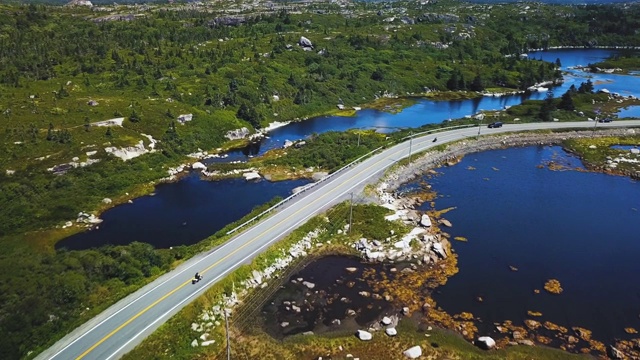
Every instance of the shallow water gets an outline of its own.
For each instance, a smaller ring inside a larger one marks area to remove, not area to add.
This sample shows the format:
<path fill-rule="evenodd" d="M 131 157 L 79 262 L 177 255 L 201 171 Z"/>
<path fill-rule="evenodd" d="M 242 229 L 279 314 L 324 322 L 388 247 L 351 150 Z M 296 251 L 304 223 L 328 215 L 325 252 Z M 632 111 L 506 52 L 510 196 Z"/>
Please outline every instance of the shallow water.
<path fill-rule="evenodd" d="M 364 297 L 358 294 L 362 291 L 371 292 L 371 288 L 361 278 L 365 270 L 375 270 L 377 274 L 384 271 L 393 279 L 393 274 L 388 270 L 394 266 L 383 264 L 366 264 L 357 258 L 344 256 L 326 256 L 308 264 L 300 271 L 293 275 L 269 301 L 263 308 L 264 325 L 267 332 L 277 338 L 309 331 L 316 333 L 339 330 L 355 331 L 360 326 L 365 326 L 390 308 L 389 303 L 382 299 L 377 300 L 371 297 Z M 296 306 L 300 306 L 301 310 L 298 314 L 284 302 L 294 302 Z M 300 281 L 309 281 L 315 285 L 313 289 L 309 289 Z M 349 309 L 354 310 L 357 314 L 351 317 L 345 314 Z M 347 267 L 353 267 L 357 270 L 351 273 L 346 271 Z M 332 324 L 335 319 L 340 320 L 340 324 Z M 289 323 L 285 326 L 281 326 L 283 322 Z M 349 287 L 349 281 L 354 285 Z"/>

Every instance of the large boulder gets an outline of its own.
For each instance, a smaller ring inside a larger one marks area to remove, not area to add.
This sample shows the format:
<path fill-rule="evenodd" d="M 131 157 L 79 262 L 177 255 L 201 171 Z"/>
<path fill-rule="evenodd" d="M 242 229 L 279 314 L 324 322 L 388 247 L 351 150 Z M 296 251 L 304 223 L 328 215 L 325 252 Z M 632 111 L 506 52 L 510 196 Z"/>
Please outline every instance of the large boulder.
<path fill-rule="evenodd" d="M 363 330 L 358 330 L 356 335 L 359 339 L 363 341 L 367 341 L 372 340 L 372 336 L 373 337 L 371 333 Z"/>
<path fill-rule="evenodd" d="M 247 172 L 243 173 L 244 179 L 248 181 L 254 180 L 258 180 L 261 178 L 260 174 L 256 171 L 249 171 L 251 172 Z"/>
<path fill-rule="evenodd" d="M 207 169 L 206 165 L 205 165 L 201 162 L 196 162 L 191 165 L 191 166 L 193 170 L 202 169 Z"/>
<path fill-rule="evenodd" d="M 301 36 L 299 41 L 298 44 L 304 48 L 313 48 L 313 45 L 311 41 L 307 38 L 303 36 Z"/>
<path fill-rule="evenodd" d="M 433 251 L 440 257 L 444 259 L 445 257 L 446 259 L 447 255 L 442 244 L 443 243 L 435 242 L 432 246 Z"/>
<path fill-rule="evenodd" d="M 496 344 L 495 340 L 488 336 L 484 336 L 478 338 L 475 343 L 476 345 L 477 346 L 485 350 L 489 350 L 495 348 Z"/>
<path fill-rule="evenodd" d="M 418 345 L 416 345 L 404 351 L 403 353 L 407 358 L 411 359 L 415 359 L 421 356 L 422 355 L 422 351 L 420 346 Z"/>

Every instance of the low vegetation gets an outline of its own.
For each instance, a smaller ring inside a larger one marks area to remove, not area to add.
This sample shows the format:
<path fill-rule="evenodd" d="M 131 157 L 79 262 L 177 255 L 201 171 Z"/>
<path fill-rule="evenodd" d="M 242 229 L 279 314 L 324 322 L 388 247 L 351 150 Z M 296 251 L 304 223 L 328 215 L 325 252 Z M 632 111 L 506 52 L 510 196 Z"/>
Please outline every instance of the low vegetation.
<path fill-rule="evenodd" d="M 242 141 L 228 142 L 226 131 L 247 126 L 252 132 L 276 120 L 295 120 L 332 112 L 339 103 L 347 109 L 388 97 L 434 96 L 438 98 L 472 98 L 485 89 L 522 89 L 544 80 L 554 80 L 560 76 L 555 64 L 515 56 L 527 49 L 561 45 L 640 45 L 639 6 L 549 6 L 540 4 L 493 7 L 445 2 L 436 4 L 398 3 L 394 7 L 365 2 L 341 6 L 314 4 L 295 13 L 281 7 L 234 11 L 239 6 L 224 1 L 213 4 L 109 5 L 94 9 L 33 4 L 0 4 L 0 178 L 0 243 L 4 248 L 0 260 L 0 333 L 11 335 L 0 337 L 0 358 L 13 359 L 33 355 L 83 321 L 179 262 L 225 237 L 218 235 L 192 247 L 155 250 L 143 244 L 83 251 L 53 251 L 53 243 L 75 230 L 56 228 L 83 211 L 98 212 L 106 207 L 102 199 L 111 198 L 114 204 L 150 191 L 155 183 L 167 175 L 167 169 L 182 162 L 189 153 L 202 149 L 212 151 L 241 145 Z M 271 166 L 312 167 L 330 171 L 385 141 L 375 134 L 360 133 L 361 146 L 353 146 L 356 133 L 333 134 L 299 152 L 292 149 L 287 160 L 276 156 L 263 160 Z M 155 151 L 125 162 L 108 154 L 105 149 L 140 145 L 149 150 L 155 141 Z M 99 126 L 100 121 L 123 118 L 121 125 Z M 299 45 L 302 35 L 314 43 L 311 49 Z M 182 114 L 194 115 L 183 125 L 177 120 Z M 62 176 L 53 173 L 58 166 L 67 164 Z"/>

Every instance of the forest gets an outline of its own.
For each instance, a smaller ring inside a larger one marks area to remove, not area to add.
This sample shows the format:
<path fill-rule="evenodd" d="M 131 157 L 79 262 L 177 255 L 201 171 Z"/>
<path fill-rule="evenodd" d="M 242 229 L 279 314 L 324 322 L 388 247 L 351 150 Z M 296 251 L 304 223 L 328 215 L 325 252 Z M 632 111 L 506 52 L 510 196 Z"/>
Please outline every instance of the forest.
<path fill-rule="evenodd" d="M 479 96 L 482 91 L 524 89 L 536 83 L 562 76 L 554 64 L 517 56 L 528 49 L 555 46 L 640 45 L 640 7 L 632 5 L 606 6 L 571 6 L 532 4 L 487 5 L 442 1 L 435 4 L 350 2 L 343 7 L 333 4 L 313 4 L 290 11 L 286 6 L 268 11 L 225 11 L 207 6 L 131 5 L 105 6 L 98 9 L 31 4 L 0 4 L 0 187 L 0 241 L 4 247 L 0 259 L 0 334 L 0 356 L 4 359 L 31 357 L 103 308 L 167 270 L 201 247 L 169 250 L 152 248 L 142 243 L 83 251 L 54 251 L 53 244 L 68 232 L 51 231 L 82 212 L 103 209 L 103 198 L 117 198 L 150 186 L 167 175 L 167 169 L 184 161 L 187 154 L 201 150 L 213 151 L 228 144 L 227 131 L 244 127 L 254 131 L 274 121 L 300 120 L 333 111 L 339 103 L 346 107 L 363 106 L 383 96 L 417 96 L 436 93 L 444 97 L 453 92 L 469 97 Z M 382 142 L 376 135 L 363 136 L 364 147 L 327 157 L 323 148 L 334 142 L 354 142 L 354 135 L 325 135 L 325 143 L 272 163 L 318 164 L 330 170 Z M 154 141 L 156 151 L 124 162 L 105 149 L 142 145 L 148 150 Z M 98 122 L 123 117 L 122 124 L 105 127 Z M 177 119 L 182 114 L 193 114 L 193 120 L 182 124 Z M 549 99 L 549 106 L 567 106 Z"/>

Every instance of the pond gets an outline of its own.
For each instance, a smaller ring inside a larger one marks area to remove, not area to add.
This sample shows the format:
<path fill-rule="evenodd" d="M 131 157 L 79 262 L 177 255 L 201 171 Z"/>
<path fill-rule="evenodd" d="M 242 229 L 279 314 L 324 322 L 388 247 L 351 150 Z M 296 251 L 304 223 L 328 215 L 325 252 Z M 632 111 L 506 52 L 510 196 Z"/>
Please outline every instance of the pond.
<path fill-rule="evenodd" d="M 402 268 L 398 265 L 378 264 L 367 264 L 355 257 L 337 256 L 332 255 L 321 258 L 306 265 L 303 269 L 292 276 L 276 293 L 262 309 L 266 331 L 276 338 L 312 331 L 317 334 L 332 331 L 354 331 L 371 322 L 390 307 L 389 303 L 381 298 L 371 297 L 371 288 L 362 280 L 364 271 L 374 271 L 377 277 L 383 272 L 393 279 L 392 267 Z M 312 290 L 307 285 L 308 283 L 312 284 Z"/>
<path fill-rule="evenodd" d="M 567 327 L 578 326 L 593 330 L 594 338 L 608 342 L 616 338 L 630 338 L 623 328 L 640 328 L 640 283 L 634 279 L 640 271 L 640 183 L 625 177 L 573 170 L 582 168 L 579 160 L 555 146 L 516 148 L 467 155 L 458 165 L 439 169 L 440 174 L 428 181 L 439 195 L 435 203 L 437 209 L 456 208 L 445 215 L 453 224 L 449 234 L 467 238 L 468 242 L 454 242 L 453 246 L 458 255 L 459 273 L 454 276 L 433 296 L 437 303 L 448 313 L 470 312 L 484 321 L 478 325 L 481 333 L 495 334 L 493 323 L 508 320 L 521 324 L 529 311 L 541 312 L 543 316 L 534 320 L 552 322 Z M 560 295 L 549 294 L 542 288 L 548 279 L 558 279 L 564 290 Z M 551 171 L 546 165 L 550 162 L 560 165 Z M 421 179 L 406 185 L 414 188 Z M 479 296 L 485 299 L 481 303 L 476 300 Z"/>
<path fill-rule="evenodd" d="M 293 188 L 307 184 L 309 180 L 299 180 L 276 182 L 265 181 L 248 182 L 243 179 L 230 179 L 213 182 L 201 180 L 198 175 L 192 174 L 177 182 L 158 185 L 155 194 L 135 199 L 133 203 L 120 205 L 105 212 L 100 216 L 104 221 L 96 229 L 77 234 L 64 239 L 56 244 L 56 249 L 65 248 L 71 250 L 85 249 L 109 244 L 114 245 L 125 245 L 135 241 L 150 243 L 158 248 L 167 248 L 173 246 L 194 244 L 213 234 L 230 223 L 240 219 L 257 206 L 265 203 L 277 196 L 286 197 L 290 195 Z"/>

